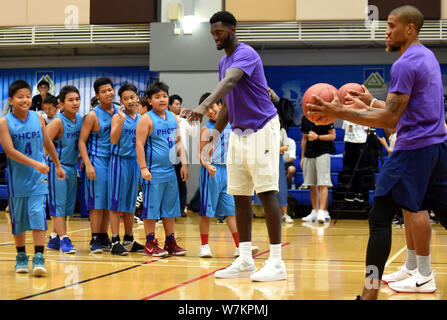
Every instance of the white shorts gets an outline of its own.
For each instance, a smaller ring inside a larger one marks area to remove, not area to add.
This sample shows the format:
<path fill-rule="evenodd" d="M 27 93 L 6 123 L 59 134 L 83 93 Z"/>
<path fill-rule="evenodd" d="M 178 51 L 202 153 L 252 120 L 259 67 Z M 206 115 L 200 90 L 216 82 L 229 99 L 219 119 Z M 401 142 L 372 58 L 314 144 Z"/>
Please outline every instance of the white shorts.
<path fill-rule="evenodd" d="M 259 193 L 270 191 L 278 192 L 279 175 L 280 137 L 280 125 L 278 115 L 271 120 L 261 129 L 256 132 L 246 135 L 238 135 L 231 131 L 230 136 L 228 149 L 227 162 L 228 183 L 227 192 L 228 194 L 244 196 L 252 196 L 254 192 Z"/>

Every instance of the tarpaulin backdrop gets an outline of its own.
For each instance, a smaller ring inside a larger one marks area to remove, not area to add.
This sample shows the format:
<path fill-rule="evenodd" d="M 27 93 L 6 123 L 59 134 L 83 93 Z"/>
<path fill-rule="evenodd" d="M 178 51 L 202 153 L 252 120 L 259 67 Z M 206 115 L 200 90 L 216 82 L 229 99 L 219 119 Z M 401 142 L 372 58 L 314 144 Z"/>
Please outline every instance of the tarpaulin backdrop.
<path fill-rule="evenodd" d="M 391 65 L 359 65 L 357 66 L 267 66 L 264 68 L 268 84 L 277 94 L 281 98 L 286 98 L 290 100 L 295 107 L 295 123 L 299 126 L 302 115 L 301 103 L 302 97 L 307 89 L 315 83 L 328 83 L 338 88 L 347 83 L 352 82 L 365 84 L 374 96 L 379 99 L 385 100 L 390 79 L 390 73 Z M 447 65 L 443 64 L 441 68 L 444 87 L 444 93 L 447 94 Z"/>
<path fill-rule="evenodd" d="M 90 109 L 90 100 L 95 94 L 93 86 L 94 81 L 100 77 L 109 77 L 114 84 L 115 94 L 115 101 L 119 103 L 118 88 L 126 83 L 132 83 L 141 91 L 145 90 L 147 85 L 155 80 L 157 74 L 149 71 L 146 65 L 141 67 L 96 67 L 74 68 L 45 68 L 23 69 L 0 69 L 0 105 L 1 109 L 7 106 L 8 92 L 9 85 L 15 80 L 22 79 L 27 81 L 33 88 L 33 96 L 38 94 L 37 87 L 37 83 L 42 79 L 50 80 L 50 93 L 57 95 L 61 88 L 66 85 L 73 85 L 77 87 L 80 92 L 81 98 L 81 105 L 79 113 L 84 116 Z"/>

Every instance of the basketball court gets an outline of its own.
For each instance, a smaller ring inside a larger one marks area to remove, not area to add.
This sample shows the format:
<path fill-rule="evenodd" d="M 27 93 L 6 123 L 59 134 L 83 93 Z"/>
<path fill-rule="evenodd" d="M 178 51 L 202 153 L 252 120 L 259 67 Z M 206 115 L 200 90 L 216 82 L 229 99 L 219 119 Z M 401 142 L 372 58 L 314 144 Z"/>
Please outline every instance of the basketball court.
<path fill-rule="evenodd" d="M 293 224 L 283 224 L 282 251 L 288 274 L 287 281 L 256 283 L 246 279 L 215 279 L 214 272 L 231 264 L 233 260 L 234 244 L 226 224 L 217 224 L 216 219 L 211 219 L 210 244 L 213 258 L 199 258 L 200 239 L 198 229 L 198 213 L 188 212 L 187 218 L 177 218 L 176 231 L 181 246 L 189 251 L 186 256 L 180 257 L 169 256 L 162 259 L 146 256 L 141 253 L 131 253 L 127 256 L 114 256 L 107 252 L 100 254 L 89 254 L 89 243 L 91 236 L 88 218 L 72 218 L 68 223 L 68 234 L 77 250 L 77 254 L 69 255 L 45 249 L 46 265 L 48 273 L 46 277 L 35 277 L 30 274 L 16 274 L 14 270 L 16 251 L 10 232 L 9 213 L 0 212 L 0 272 L 2 276 L 2 289 L 0 293 L 0 300 L 209 300 L 353 300 L 362 291 L 365 268 L 365 257 L 369 231 L 367 220 L 338 220 L 336 224 L 303 223 L 298 217 Z M 432 266 L 435 271 L 438 290 L 433 294 L 396 294 L 384 285 L 380 289 L 379 300 L 445 300 L 447 295 L 444 289 L 447 284 L 447 231 L 438 224 L 434 224 L 431 249 Z M 393 272 L 406 261 L 405 230 L 393 224 L 393 244 L 384 274 Z M 255 218 L 253 222 L 253 244 L 258 246 L 260 250 L 255 256 L 255 265 L 259 269 L 270 254 L 264 218 Z M 137 241 L 144 243 L 145 236 L 143 226 L 135 224 L 134 234 Z M 30 231 L 27 234 L 27 253 L 30 257 L 30 266 L 34 250 Z M 164 239 L 163 226 L 157 225 L 156 235 L 160 240 Z M 47 226 L 51 229 L 51 220 Z"/>

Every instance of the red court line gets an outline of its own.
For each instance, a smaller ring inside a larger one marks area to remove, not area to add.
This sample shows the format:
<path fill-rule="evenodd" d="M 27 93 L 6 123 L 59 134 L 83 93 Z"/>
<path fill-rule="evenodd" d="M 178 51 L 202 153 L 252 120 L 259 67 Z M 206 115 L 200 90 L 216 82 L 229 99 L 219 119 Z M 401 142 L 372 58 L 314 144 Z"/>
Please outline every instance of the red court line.
<path fill-rule="evenodd" d="M 140 300 L 149 300 L 174 290 L 192 283 L 197 281 L 208 277 L 213 274 L 217 271 L 225 268 L 227 267 L 223 267 L 207 274 L 192 279 L 181 283 L 153 294 L 143 298 Z M 265 254 L 269 252 L 271 250 L 268 250 L 257 254 L 253 256 L 254 258 Z M 290 242 L 288 242 L 281 245 L 281 248 L 290 244 Z"/>

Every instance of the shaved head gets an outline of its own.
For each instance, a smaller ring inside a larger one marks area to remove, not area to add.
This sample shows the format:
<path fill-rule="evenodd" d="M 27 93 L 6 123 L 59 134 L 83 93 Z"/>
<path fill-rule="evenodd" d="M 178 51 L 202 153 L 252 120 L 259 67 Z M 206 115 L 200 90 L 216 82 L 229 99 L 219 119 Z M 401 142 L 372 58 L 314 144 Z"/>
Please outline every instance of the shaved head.
<path fill-rule="evenodd" d="M 413 6 L 409 5 L 405 5 L 397 8 L 391 11 L 390 15 L 396 16 L 396 17 L 407 25 L 412 23 L 415 27 L 418 34 L 422 27 L 424 22 L 424 18 L 423 15 L 420 10 Z"/>

